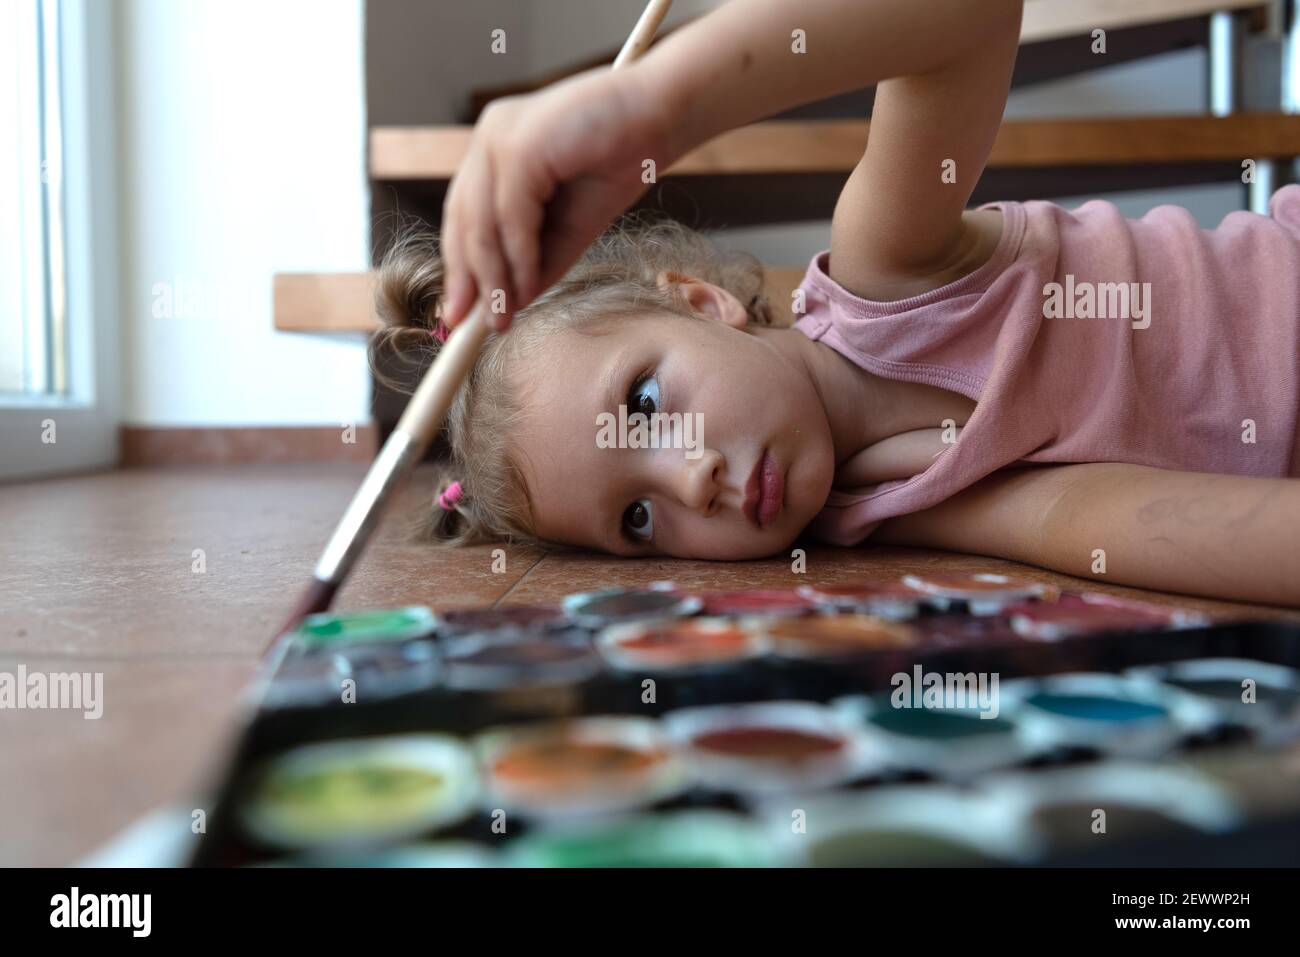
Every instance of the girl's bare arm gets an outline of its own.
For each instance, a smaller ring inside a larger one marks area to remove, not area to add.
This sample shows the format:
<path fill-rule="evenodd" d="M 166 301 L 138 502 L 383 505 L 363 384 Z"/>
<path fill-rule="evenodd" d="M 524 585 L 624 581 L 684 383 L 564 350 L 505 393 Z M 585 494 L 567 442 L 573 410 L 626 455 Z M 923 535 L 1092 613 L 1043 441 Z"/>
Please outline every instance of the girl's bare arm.
<path fill-rule="evenodd" d="M 808 102 L 879 84 L 867 150 L 841 193 L 832 228 L 832 278 L 852 290 L 866 292 L 910 276 L 940 272 L 970 250 L 961 215 L 986 163 L 1004 108 L 1019 37 L 1021 0 L 733 0 L 661 41 L 627 73 L 649 95 L 658 96 L 670 119 L 667 154 L 673 160 L 714 135 Z M 802 36 L 806 52 L 796 52 Z"/>
<path fill-rule="evenodd" d="M 610 222 L 646 192 L 645 161 L 662 169 L 714 135 L 804 103 L 881 83 L 867 154 L 842 191 L 832 229 L 832 277 L 852 290 L 940 272 L 945 264 L 970 258 L 971 236 L 960 215 L 979 176 L 1002 111 L 1018 36 L 1021 0 L 732 0 L 655 44 L 642 59 L 617 72 L 598 67 L 533 93 L 495 100 L 480 118 L 444 202 L 441 246 L 446 285 L 441 318 L 450 327 L 464 320 L 475 300 L 492 298 L 491 323 L 499 329 L 569 268 Z M 955 183 L 942 182 L 940 164 L 947 158 L 955 162 Z"/>
<path fill-rule="evenodd" d="M 872 538 L 877 542 L 942 548 L 1015 560 L 1098 581 L 1233 600 L 1300 606 L 1300 480 L 1179 472 L 1114 462 L 1001 470 L 934 508 L 886 521 Z M 1100 552 L 1104 553 L 1105 573 L 1094 573 Z"/>
<path fill-rule="evenodd" d="M 906 479 L 923 472 L 935 463 L 936 458 L 953 447 L 951 443 L 962 433 L 960 427 L 954 430 L 949 441 L 945 442 L 945 430 L 940 428 L 926 428 L 897 434 L 879 441 L 858 452 L 836 470 L 835 487 L 859 490 L 863 487 L 893 480 Z"/>

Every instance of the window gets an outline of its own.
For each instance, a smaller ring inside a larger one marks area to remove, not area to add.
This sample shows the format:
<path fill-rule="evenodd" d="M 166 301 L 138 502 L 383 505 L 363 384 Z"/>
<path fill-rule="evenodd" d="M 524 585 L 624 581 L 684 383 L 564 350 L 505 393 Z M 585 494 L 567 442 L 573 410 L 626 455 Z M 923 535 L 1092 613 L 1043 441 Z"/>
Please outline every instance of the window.
<path fill-rule="evenodd" d="M 0 76 L 0 127 L 16 132 L 15 151 L 0 151 L 0 182 L 8 195 L 4 204 L 8 212 L 0 222 L 0 295 L 4 296 L 0 318 L 0 392 L 11 394 L 67 394 L 66 324 L 63 261 L 62 140 L 58 3 L 53 0 L 8 3 L 0 8 L 0 41 L 6 48 L 0 62 L 9 65 Z"/>
<path fill-rule="evenodd" d="M 0 478 L 113 465 L 117 454 L 117 375 L 115 345 L 117 303 L 116 220 L 112 38 L 117 5 L 89 0 L 8 0 L 0 5 L 0 128 L 11 132 L 13 146 L 0 151 Z"/>

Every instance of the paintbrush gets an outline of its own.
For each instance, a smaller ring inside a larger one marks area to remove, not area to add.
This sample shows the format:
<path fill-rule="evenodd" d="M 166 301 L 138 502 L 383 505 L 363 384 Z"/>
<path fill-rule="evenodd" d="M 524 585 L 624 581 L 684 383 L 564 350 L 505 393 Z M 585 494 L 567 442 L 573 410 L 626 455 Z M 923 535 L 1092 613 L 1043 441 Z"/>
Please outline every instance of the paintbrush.
<path fill-rule="evenodd" d="M 388 501 L 422 456 L 441 426 L 457 392 L 471 370 L 490 331 L 486 319 L 487 302 L 481 297 L 465 319 L 453 332 L 416 389 L 395 428 L 380 451 L 329 540 L 317 564 L 312 581 L 276 637 L 294 629 L 305 616 L 327 610 L 370 537 Z M 615 70 L 640 57 L 650 45 L 671 4 L 671 0 L 650 0 L 612 65 Z"/>

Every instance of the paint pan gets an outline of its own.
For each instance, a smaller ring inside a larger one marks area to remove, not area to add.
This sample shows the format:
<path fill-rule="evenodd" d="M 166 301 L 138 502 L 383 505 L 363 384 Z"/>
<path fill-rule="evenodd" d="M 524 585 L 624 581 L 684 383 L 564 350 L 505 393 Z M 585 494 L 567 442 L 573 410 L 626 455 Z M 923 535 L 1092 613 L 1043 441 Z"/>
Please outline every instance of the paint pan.
<path fill-rule="evenodd" d="M 835 709 L 863 727 L 872 740 L 878 743 L 888 764 L 898 770 L 923 772 L 938 777 L 965 778 L 995 769 L 1011 767 L 1027 759 L 1031 753 L 1019 733 L 1012 713 L 989 709 L 982 712 L 976 707 L 960 708 L 894 707 L 897 696 L 882 695 L 851 696 L 832 702 Z"/>
<path fill-rule="evenodd" d="M 682 754 L 693 782 L 704 787 L 728 793 L 757 794 L 836 786 L 878 769 L 880 757 L 852 723 L 831 709 L 808 702 L 760 702 L 756 703 L 682 709 L 665 715 L 662 721 Z"/>
<path fill-rule="evenodd" d="M 1187 836 L 1227 832 L 1240 824 L 1241 814 L 1225 790 L 1207 777 L 1190 770 L 1173 766 L 1111 761 L 1100 764 L 989 776 L 980 786 L 992 799 L 1012 811 L 1043 840 L 1045 850 L 1095 847 L 1100 850 L 1107 839 L 1119 842 L 1182 833 Z"/>
<path fill-rule="evenodd" d="M 819 615 L 792 620 L 776 620 L 756 621 L 751 624 L 766 635 L 772 652 L 782 657 L 803 658 L 847 657 L 885 650 L 906 648 L 916 644 L 918 635 L 913 628 L 877 617 L 859 614 Z"/>
<path fill-rule="evenodd" d="M 394 642 L 428 636 L 434 631 L 436 620 L 431 610 L 424 606 L 408 606 L 394 609 L 376 609 L 353 612 L 320 614 L 308 616 L 293 634 L 295 644 L 307 652 L 336 650 L 340 647 L 378 642 Z"/>
<path fill-rule="evenodd" d="M 456 609 L 437 614 L 437 628 L 440 636 L 456 636 L 494 632 L 502 630 L 538 630 L 563 627 L 569 624 L 562 608 L 557 605 L 534 605 L 530 606 L 509 606 L 500 608 Z"/>
<path fill-rule="evenodd" d="M 1041 640 L 1053 641 L 1081 635 L 1121 631 L 1143 631 L 1201 626 L 1208 621 L 1203 615 L 1178 609 L 1172 609 L 1150 604 L 1126 601 L 1095 593 L 1086 593 L 1082 595 L 1063 594 L 1057 601 L 1017 604 L 1006 609 L 1013 631 L 1023 636 Z"/>
<path fill-rule="evenodd" d="M 691 810 L 633 817 L 579 830 L 533 832 L 514 843 L 508 853 L 511 865 L 523 867 L 758 867 L 780 865 L 762 828 L 746 817 L 722 810 Z"/>
<path fill-rule="evenodd" d="M 415 843 L 388 848 L 367 850 L 351 853 L 332 853 L 306 854 L 271 862 L 268 866 L 347 868 L 483 868 L 503 866 L 499 855 L 484 845 L 469 841 L 446 840 Z"/>
<path fill-rule="evenodd" d="M 1033 598 L 1054 597 L 1058 592 L 1049 586 L 1000 574 L 999 573 L 930 573 L 904 576 L 903 582 L 926 595 L 940 608 L 947 608 L 957 603 L 963 603 L 973 615 L 994 615 L 1010 604 Z"/>
<path fill-rule="evenodd" d="M 813 602 L 792 590 L 776 590 L 751 589 L 743 590 L 701 593 L 696 596 L 701 602 L 699 613 L 704 616 L 715 617 L 731 616 L 796 617 L 808 614 L 816 607 Z"/>
<path fill-rule="evenodd" d="M 762 635 L 744 622 L 720 618 L 695 618 L 689 619 L 663 620 L 612 626 L 597 634 L 596 643 L 600 654 L 613 668 L 638 673 L 682 672 L 731 666 L 754 658 L 764 653 L 767 646 Z"/>
<path fill-rule="evenodd" d="M 979 795 L 942 785 L 901 785 L 809 796 L 804 795 L 765 802 L 759 811 L 781 854 L 813 867 L 908 867 L 1005 865 L 1032 859 L 1039 851 L 1035 834 L 1003 806 Z"/>
<path fill-rule="evenodd" d="M 484 690 L 577 684 L 594 676 L 603 667 L 586 633 L 575 628 L 564 631 L 504 631 L 448 639 L 443 643 L 444 681 L 448 687 L 464 690 Z"/>
<path fill-rule="evenodd" d="M 1180 755 L 1175 766 L 1204 776 L 1223 789 L 1239 809 L 1252 820 L 1274 819 L 1294 816 L 1300 808 L 1300 744 L 1292 743 L 1282 746 L 1258 747 L 1223 747 L 1192 750 Z M 1294 853 L 1286 863 L 1294 865 Z"/>
<path fill-rule="evenodd" d="M 824 610 L 835 612 L 858 612 L 895 620 L 914 618 L 926 602 L 926 596 L 901 581 L 863 581 L 843 584 L 801 585 L 796 591 Z"/>
<path fill-rule="evenodd" d="M 343 649 L 337 657 L 343 659 L 348 667 L 348 675 L 355 683 L 355 702 L 360 703 L 378 699 L 385 699 L 432 688 L 438 681 L 440 670 L 437 649 L 433 641 L 416 639 L 393 644 L 372 644 Z"/>
<path fill-rule="evenodd" d="M 920 643 L 928 648 L 945 649 L 949 648 L 976 649 L 1023 643 L 1024 638 L 1015 632 L 1006 618 L 998 616 L 976 616 L 950 613 L 926 617 L 915 623 Z"/>
<path fill-rule="evenodd" d="M 1193 695 L 1213 708 L 1216 723 L 1252 729 L 1264 742 L 1284 741 L 1300 733 L 1300 671 L 1280 665 L 1248 659 L 1204 658 L 1131 669 L 1125 674 L 1135 679 L 1162 683 Z"/>
<path fill-rule="evenodd" d="M 1002 701 L 1020 709 L 1020 728 L 1027 744 L 1035 748 L 1085 748 L 1116 757 L 1151 758 L 1164 754 L 1187 735 L 1204 732 L 1213 725 L 1213 711 L 1208 705 L 1179 690 L 1103 673 L 1076 673 L 1056 677 L 1005 682 L 1001 688 Z"/>
<path fill-rule="evenodd" d="M 351 667 L 344 656 L 331 653 L 304 654 L 291 652 L 281 660 L 261 699 L 260 706 L 266 709 L 305 707 L 319 707 L 341 702 L 344 689 L 344 681 L 351 676 Z"/>
<path fill-rule="evenodd" d="M 595 629 L 616 623 L 650 619 L 662 619 L 689 615 L 698 611 L 701 602 L 698 598 L 682 593 L 669 583 L 660 583 L 649 588 L 635 589 L 616 588 L 569 595 L 563 599 L 563 609 L 572 621 L 584 627 Z"/>
<path fill-rule="evenodd" d="M 241 819 L 246 831 L 264 843 L 287 848 L 356 846 L 411 837 L 459 822 L 470 815 L 479 793 L 479 781 L 472 753 L 456 738 L 431 734 L 407 735 L 346 740 L 300 747 L 265 764 L 241 805 Z"/>
<path fill-rule="evenodd" d="M 684 784 L 681 769 L 658 722 L 646 718 L 613 715 L 490 730 L 479 736 L 476 744 L 482 766 L 486 769 L 491 802 L 511 814 L 558 819 L 569 819 L 648 806 L 680 792 Z"/>

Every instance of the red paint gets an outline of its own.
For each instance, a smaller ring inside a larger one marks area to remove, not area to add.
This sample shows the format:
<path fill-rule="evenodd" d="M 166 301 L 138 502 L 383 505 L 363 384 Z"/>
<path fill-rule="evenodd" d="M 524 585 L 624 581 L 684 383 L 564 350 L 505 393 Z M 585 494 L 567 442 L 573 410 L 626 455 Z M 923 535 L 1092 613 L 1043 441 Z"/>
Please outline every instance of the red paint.
<path fill-rule="evenodd" d="M 793 591 L 753 589 L 702 594 L 698 596 L 702 603 L 701 613 L 708 616 L 752 614 L 798 614 L 812 610 L 812 603 Z"/>
<path fill-rule="evenodd" d="M 927 573 L 914 576 L 914 586 L 925 592 L 945 597 L 961 597 L 968 595 L 974 597 L 1004 593 L 1040 590 L 1046 587 L 1025 579 L 1015 578 L 995 573 Z"/>
<path fill-rule="evenodd" d="M 847 742 L 842 738 L 791 727 L 759 726 L 740 726 L 701 733 L 692 739 L 693 747 L 733 757 L 796 763 L 830 756 L 842 752 Z"/>
<path fill-rule="evenodd" d="M 1064 595 L 1056 602 L 1028 602 L 1007 607 L 1003 613 L 1011 619 L 1017 632 L 1035 637 L 1054 638 L 1109 631 L 1167 627 L 1177 622 L 1176 612 L 1155 606 L 1125 602 L 1115 599 L 1098 600 L 1098 596 L 1091 596 L 1087 599 L 1074 595 Z"/>
<path fill-rule="evenodd" d="M 875 582 L 869 581 L 835 585 L 805 586 L 806 593 L 831 600 L 866 601 L 873 599 L 906 599 L 917 600 L 922 597 L 918 591 L 899 581 L 887 582 Z"/>
<path fill-rule="evenodd" d="M 743 655 L 750 649 L 750 635 L 739 627 L 706 628 L 688 621 L 650 628 L 616 643 L 619 650 L 636 654 L 651 662 L 662 664 L 695 663 L 722 660 Z"/>

